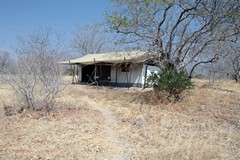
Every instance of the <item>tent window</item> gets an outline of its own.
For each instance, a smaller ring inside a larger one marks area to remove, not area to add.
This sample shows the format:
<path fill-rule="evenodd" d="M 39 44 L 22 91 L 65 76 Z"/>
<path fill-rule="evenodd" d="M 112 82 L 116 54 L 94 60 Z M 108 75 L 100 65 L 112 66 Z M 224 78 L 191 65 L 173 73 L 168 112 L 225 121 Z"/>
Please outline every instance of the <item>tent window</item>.
<path fill-rule="evenodd" d="M 121 72 L 129 72 L 130 70 L 131 64 L 129 63 L 125 64 L 122 64 L 121 67 Z"/>

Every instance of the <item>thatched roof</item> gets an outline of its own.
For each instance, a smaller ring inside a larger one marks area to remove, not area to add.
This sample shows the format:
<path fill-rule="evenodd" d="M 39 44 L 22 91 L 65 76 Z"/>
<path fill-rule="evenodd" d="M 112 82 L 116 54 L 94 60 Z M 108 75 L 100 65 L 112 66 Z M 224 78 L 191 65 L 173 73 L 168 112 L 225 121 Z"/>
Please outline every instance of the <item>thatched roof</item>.
<path fill-rule="evenodd" d="M 70 61 L 59 62 L 62 64 L 93 64 L 102 62 L 107 63 L 116 63 L 131 62 L 136 63 L 143 62 L 147 60 L 148 55 L 146 52 L 136 51 L 132 51 L 130 52 L 113 52 L 97 54 L 88 54 L 82 57 L 76 59 L 68 60 Z"/>

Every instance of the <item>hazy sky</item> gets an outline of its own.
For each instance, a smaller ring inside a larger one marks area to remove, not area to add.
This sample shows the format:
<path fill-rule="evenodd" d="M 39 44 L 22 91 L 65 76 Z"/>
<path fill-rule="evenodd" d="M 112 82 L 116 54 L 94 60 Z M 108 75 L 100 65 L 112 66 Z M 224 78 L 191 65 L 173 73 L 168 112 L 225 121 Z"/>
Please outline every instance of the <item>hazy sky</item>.
<path fill-rule="evenodd" d="M 104 17 L 105 11 L 110 5 L 110 0 L 0 0 L 0 50 L 9 50 L 11 46 L 16 43 L 16 35 L 27 34 L 41 27 L 51 27 L 59 32 L 65 33 L 67 38 L 71 37 L 72 33 L 74 29 L 77 25 L 82 25 L 82 26 L 90 24 L 95 21 L 101 21 Z"/>

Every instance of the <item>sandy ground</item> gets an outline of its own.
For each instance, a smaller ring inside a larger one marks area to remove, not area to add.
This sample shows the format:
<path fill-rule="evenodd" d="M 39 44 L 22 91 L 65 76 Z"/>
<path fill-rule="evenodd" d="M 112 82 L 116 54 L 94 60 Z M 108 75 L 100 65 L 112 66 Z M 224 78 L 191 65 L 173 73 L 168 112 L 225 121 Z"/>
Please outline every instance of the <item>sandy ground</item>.
<path fill-rule="evenodd" d="M 112 149 L 113 150 L 116 152 L 116 156 L 113 158 L 117 160 L 122 160 L 127 159 L 128 155 L 126 153 L 126 148 L 124 148 L 124 144 L 119 138 L 119 136 L 116 131 L 116 118 L 112 111 L 111 110 L 106 108 L 103 106 L 101 106 L 97 103 L 87 97 L 85 97 L 85 100 L 95 109 L 100 112 L 105 119 L 105 127 L 106 139 L 111 143 Z"/>

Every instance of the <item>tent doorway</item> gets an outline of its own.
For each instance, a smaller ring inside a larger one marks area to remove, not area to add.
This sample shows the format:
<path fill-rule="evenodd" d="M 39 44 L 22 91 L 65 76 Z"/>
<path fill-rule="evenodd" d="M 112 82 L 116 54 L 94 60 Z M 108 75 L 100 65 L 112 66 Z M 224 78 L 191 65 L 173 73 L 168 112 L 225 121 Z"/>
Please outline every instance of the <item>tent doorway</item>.
<path fill-rule="evenodd" d="M 99 85 L 103 85 L 104 86 L 109 85 L 111 74 L 111 66 L 109 65 L 103 65 L 101 64 L 97 66 L 97 76 L 100 78 L 98 79 Z"/>
<path fill-rule="evenodd" d="M 95 65 L 88 65 L 83 67 L 82 70 L 82 82 L 87 83 L 93 83 L 95 81 L 95 77 L 99 85 L 109 85 L 111 74 L 111 65 L 99 64 L 97 64 L 96 67 L 96 72 L 95 69 Z M 95 76 L 96 74 L 96 78 Z"/>
<path fill-rule="evenodd" d="M 82 82 L 87 83 L 93 83 L 90 81 L 94 80 L 94 72 L 95 66 L 93 65 L 86 65 L 88 66 L 84 66 L 82 69 Z"/>

